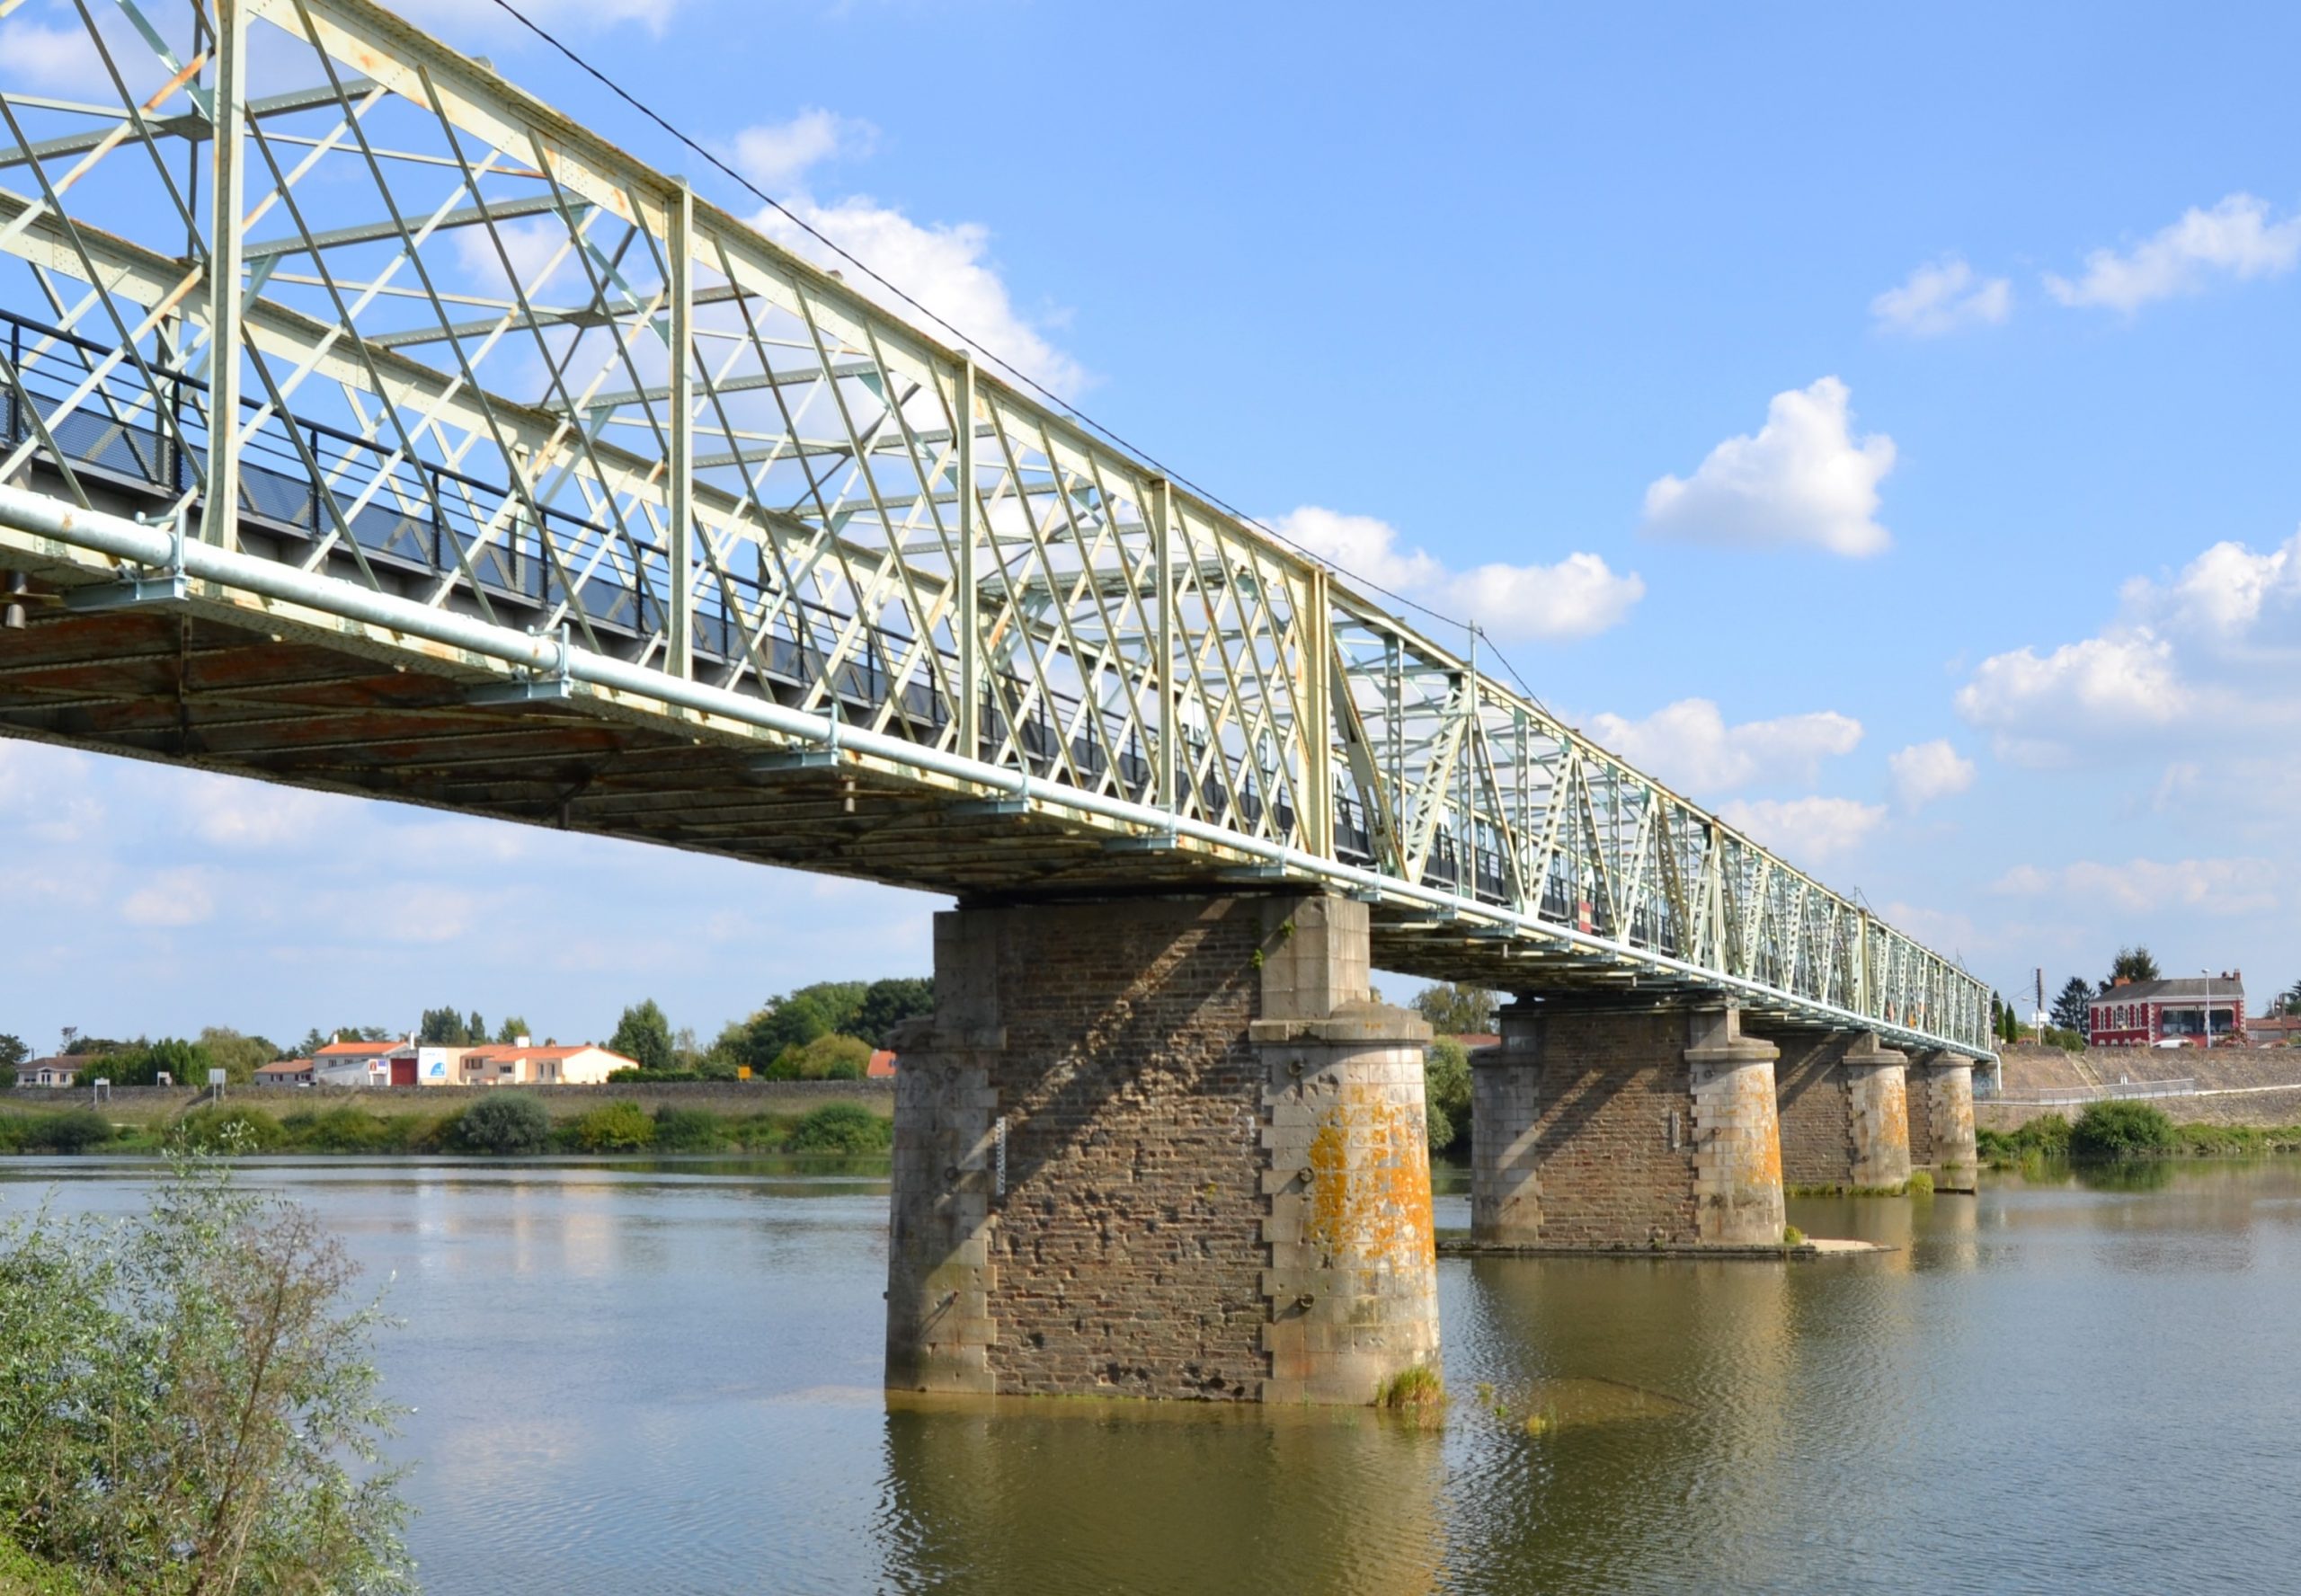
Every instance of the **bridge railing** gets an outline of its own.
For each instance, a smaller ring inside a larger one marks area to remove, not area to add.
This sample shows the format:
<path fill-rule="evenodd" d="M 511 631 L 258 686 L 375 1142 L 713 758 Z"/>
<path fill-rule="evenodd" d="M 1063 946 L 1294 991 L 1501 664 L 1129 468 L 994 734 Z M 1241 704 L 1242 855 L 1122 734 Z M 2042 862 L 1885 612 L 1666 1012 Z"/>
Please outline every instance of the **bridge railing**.
<path fill-rule="evenodd" d="M 196 517 L 204 538 L 447 608 L 568 634 L 579 645 L 1096 794 L 1146 804 L 1308 856 L 1354 864 L 1575 941 L 1657 954 L 1837 1009 L 1986 1049 L 1986 990 L 1960 970 L 1580 736 L 1456 649 L 1406 624 L 1347 579 L 1195 495 L 802 257 L 786 222 L 727 213 L 365 0 L 173 0 L 123 21 L 86 21 L 75 94 L 49 93 L 0 60 L 0 245 L 12 267 L 0 481 L 31 458 L 135 480 L 160 510 Z"/>

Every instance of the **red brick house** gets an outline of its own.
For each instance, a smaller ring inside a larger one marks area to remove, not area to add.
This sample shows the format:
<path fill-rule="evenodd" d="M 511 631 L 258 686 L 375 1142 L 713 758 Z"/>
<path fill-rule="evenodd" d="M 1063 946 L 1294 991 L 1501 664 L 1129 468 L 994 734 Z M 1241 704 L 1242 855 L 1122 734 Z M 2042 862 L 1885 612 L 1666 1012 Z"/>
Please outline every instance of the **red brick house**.
<path fill-rule="evenodd" d="M 2190 1045 L 2205 1045 L 2208 1001 L 2212 1045 L 2246 1045 L 2246 1024 L 2241 971 L 2145 981 L 2119 980 L 2088 1002 L 2088 1043 L 2092 1046 L 2152 1046 L 2170 1042 Z"/>

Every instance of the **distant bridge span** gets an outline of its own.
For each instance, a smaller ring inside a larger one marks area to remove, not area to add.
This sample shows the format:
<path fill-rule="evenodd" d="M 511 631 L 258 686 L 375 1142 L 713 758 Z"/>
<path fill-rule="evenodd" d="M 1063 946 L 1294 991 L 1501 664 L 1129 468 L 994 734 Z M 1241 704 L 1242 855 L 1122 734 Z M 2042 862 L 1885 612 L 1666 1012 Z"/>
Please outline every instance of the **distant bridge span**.
<path fill-rule="evenodd" d="M 1380 965 L 1526 993 L 1718 994 L 1756 1012 L 1868 1028 L 1908 1045 L 1988 1050 L 1984 985 L 1598 747 L 1319 565 L 1208 504 L 493 75 L 363 0 L 166 1 L 89 35 L 86 78 L 114 92 L 78 100 L 0 75 L 0 564 L 28 581 L 25 629 L 0 640 L 0 728 L 30 737 L 956 893 L 966 900 L 1215 883 L 1314 886 L 1364 899 Z"/>

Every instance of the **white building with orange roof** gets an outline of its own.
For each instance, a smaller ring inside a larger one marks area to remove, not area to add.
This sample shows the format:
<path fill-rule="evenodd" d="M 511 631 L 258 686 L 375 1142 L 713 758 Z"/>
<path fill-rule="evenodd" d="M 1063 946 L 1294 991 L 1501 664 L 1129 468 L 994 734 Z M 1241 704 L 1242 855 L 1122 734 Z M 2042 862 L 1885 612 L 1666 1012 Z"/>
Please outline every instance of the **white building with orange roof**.
<path fill-rule="evenodd" d="M 491 1044 L 463 1050 L 458 1068 L 455 1084 L 468 1086 L 603 1085 L 613 1070 L 638 1068 L 637 1061 L 592 1043 L 572 1045 L 536 1044 L 523 1036 L 511 1043 Z"/>

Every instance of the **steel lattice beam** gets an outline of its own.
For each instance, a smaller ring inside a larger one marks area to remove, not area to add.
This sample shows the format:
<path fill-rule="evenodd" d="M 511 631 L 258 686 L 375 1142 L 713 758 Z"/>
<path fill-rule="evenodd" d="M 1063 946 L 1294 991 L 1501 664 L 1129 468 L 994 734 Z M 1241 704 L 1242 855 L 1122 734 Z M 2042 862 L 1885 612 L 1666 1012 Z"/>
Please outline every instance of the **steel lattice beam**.
<path fill-rule="evenodd" d="M 1568 971 L 1584 986 L 1716 992 L 1825 1024 L 1865 1024 L 1911 1044 L 1989 1051 L 1983 984 L 1586 739 L 1352 583 L 1190 492 L 772 241 L 367 0 L 173 0 L 86 40 L 120 103 L 77 108 L 0 85 L 0 561 L 69 588 L 155 565 L 186 574 L 159 598 L 209 620 L 318 630 L 356 652 L 457 676 L 568 683 L 553 706 L 769 750 L 813 748 L 886 789 L 1011 800 L 1014 882 L 1043 882 L 1051 825 L 1126 846 L 1145 881 L 1243 866 L 1373 897 L 1416 967 L 1538 991 Z M 974 835 L 967 877 L 938 875 L 901 827 L 854 839 L 826 868 L 913 882 L 999 882 L 998 828 Z M 117 519 L 195 528 L 200 548 Z M 19 730 L 63 732 L 28 703 Z"/>

